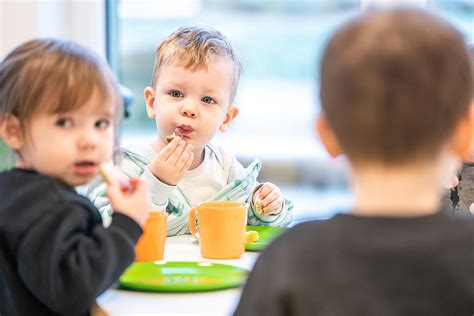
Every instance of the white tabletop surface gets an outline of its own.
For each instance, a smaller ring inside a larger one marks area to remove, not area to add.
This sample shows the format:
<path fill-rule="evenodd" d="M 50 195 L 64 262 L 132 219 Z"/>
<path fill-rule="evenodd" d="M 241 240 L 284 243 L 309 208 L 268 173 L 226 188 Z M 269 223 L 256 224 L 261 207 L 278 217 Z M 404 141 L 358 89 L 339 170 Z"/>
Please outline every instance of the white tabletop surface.
<path fill-rule="evenodd" d="M 206 292 L 176 293 L 157 293 L 128 291 L 116 288 L 111 288 L 99 297 L 97 301 L 100 307 L 111 315 L 231 315 L 234 311 L 239 300 L 242 289 L 238 288 Z M 193 237 L 189 235 L 182 236 L 168 237 L 166 241 L 165 249 L 164 260 L 169 261 L 183 261 L 216 262 L 248 269 L 250 271 L 258 256 L 258 252 L 245 252 L 240 259 L 224 260 L 205 259 L 201 256 L 198 243 Z"/>

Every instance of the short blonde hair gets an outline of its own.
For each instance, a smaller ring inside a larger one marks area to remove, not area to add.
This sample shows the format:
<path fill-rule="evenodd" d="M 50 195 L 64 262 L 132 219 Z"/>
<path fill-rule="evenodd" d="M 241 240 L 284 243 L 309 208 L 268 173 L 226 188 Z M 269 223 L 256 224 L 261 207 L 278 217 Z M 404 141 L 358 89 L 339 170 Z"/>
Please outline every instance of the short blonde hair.
<path fill-rule="evenodd" d="M 238 82 L 242 71 L 242 67 L 236 52 L 233 48 L 229 40 L 220 32 L 208 26 L 186 26 L 178 29 L 163 40 L 157 48 L 154 67 L 152 77 L 152 87 L 155 88 L 157 83 L 159 70 L 162 65 L 172 65 L 179 66 L 194 71 L 206 67 L 210 60 L 215 57 L 225 57 L 230 59 L 234 65 L 234 77 L 231 98 L 231 102 L 236 94 Z"/>

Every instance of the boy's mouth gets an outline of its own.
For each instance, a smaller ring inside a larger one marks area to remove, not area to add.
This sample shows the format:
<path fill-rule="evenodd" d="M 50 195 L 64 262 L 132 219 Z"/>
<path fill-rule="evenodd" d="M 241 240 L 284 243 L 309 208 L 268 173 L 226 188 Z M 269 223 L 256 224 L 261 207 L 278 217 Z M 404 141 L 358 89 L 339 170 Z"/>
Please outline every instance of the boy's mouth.
<path fill-rule="evenodd" d="M 177 127 L 178 133 L 181 135 L 187 135 L 193 132 L 194 130 L 195 129 L 188 125 L 181 125 Z"/>

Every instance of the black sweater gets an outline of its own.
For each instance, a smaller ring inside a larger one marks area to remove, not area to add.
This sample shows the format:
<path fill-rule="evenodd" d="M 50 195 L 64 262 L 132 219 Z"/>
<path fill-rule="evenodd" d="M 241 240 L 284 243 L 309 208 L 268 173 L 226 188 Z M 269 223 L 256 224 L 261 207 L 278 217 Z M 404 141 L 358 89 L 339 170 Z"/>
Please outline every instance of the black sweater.
<path fill-rule="evenodd" d="M 244 289 L 241 299 L 235 314 L 244 316 L 314 315 L 474 315 L 474 219 L 454 219 L 441 212 L 433 215 L 411 218 L 362 217 L 351 215 L 337 215 L 330 220 L 309 222 L 298 225 L 272 243 L 259 258 Z"/>
<path fill-rule="evenodd" d="M 21 169 L 14 169 L 0 174 L 0 315 L 50 315 L 55 314 L 76 315 L 87 314 L 96 297 L 113 284 L 134 258 L 134 246 L 142 232 L 140 226 L 128 217 L 115 212 L 112 225 L 107 229 L 102 226 L 100 214 L 90 201 L 76 193 L 74 189 L 54 179 Z"/>

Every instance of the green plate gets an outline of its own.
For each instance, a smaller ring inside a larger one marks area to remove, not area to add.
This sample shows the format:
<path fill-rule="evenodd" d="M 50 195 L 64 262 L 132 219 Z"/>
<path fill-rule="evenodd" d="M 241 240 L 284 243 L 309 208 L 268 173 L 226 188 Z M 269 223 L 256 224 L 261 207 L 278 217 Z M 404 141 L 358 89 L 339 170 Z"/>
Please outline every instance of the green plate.
<path fill-rule="evenodd" d="M 248 271 L 244 269 L 233 266 L 208 262 L 177 262 L 155 261 L 157 262 L 136 263 L 132 264 L 124 273 L 119 280 L 120 285 L 124 288 L 132 290 L 162 292 L 183 292 L 206 291 L 224 289 L 239 286 L 244 283 L 248 275 Z"/>
<path fill-rule="evenodd" d="M 259 240 L 255 242 L 251 243 L 246 243 L 246 250 L 251 251 L 259 251 L 269 245 L 272 240 L 284 232 L 288 230 L 288 228 L 284 227 L 259 226 L 247 226 L 247 231 L 257 231 L 259 235 Z"/>

